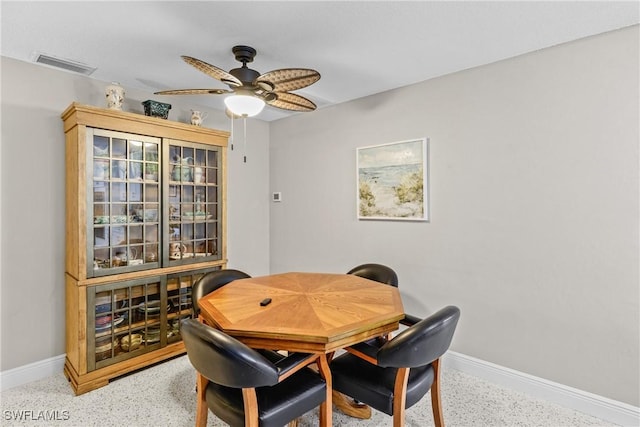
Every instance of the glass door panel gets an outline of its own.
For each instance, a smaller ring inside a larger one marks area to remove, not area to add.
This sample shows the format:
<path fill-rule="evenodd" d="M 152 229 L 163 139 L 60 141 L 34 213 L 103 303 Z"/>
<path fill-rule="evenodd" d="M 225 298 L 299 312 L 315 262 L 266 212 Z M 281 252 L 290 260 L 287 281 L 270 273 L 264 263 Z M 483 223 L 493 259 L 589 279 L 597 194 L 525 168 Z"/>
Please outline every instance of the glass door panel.
<path fill-rule="evenodd" d="M 167 229 L 168 242 L 166 244 L 168 262 L 172 265 L 216 259 L 220 258 L 218 250 L 220 208 L 219 203 L 219 187 L 220 159 L 218 147 L 175 141 L 167 141 L 166 154 L 168 184 L 166 188 L 167 199 L 166 203 L 168 220 Z"/>
<path fill-rule="evenodd" d="M 89 371 L 100 368 L 155 349 L 166 344 L 166 339 L 162 337 L 167 335 L 166 309 L 160 309 L 167 305 L 166 292 L 164 291 L 165 279 L 155 277 L 111 284 L 90 288 L 87 297 L 89 312 L 95 314 L 88 317 L 88 330 L 87 339 L 88 351 L 87 362 Z"/>
<path fill-rule="evenodd" d="M 220 269 L 216 267 L 214 268 L 198 270 L 187 273 L 180 273 L 169 275 L 167 279 L 167 298 L 169 309 L 167 317 L 168 327 L 167 339 L 169 343 L 181 340 L 180 329 L 180 324 L 181 320 L 192 317 L 192 287 L 205 273 Z"/>
<path fill-rule="evenodd" d="M 120 271 L 130 271 L 158 267 L 160 250 L 160 218 L 159 214 L 160 198 L 159 190 L 160 150 L 161 139 L 96 129 L 88 129 L 88 138 L 87 163 L 94 166 L 88 175 L 88 215 L 94 219 L 89 222 L 87 232 L 89 236 L 93 236 L 93 246 L 88 247 L 87 277 L 115 274 Z"/>

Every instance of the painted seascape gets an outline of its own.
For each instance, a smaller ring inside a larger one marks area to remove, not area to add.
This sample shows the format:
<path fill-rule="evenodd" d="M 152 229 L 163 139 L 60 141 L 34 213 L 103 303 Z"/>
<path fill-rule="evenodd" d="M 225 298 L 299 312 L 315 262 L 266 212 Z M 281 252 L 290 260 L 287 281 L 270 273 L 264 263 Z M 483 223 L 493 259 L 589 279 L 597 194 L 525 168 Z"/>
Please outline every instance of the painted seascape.
<path fill-rule="evenodd" d="M 405 219 L 422 220 L 426 219 L 425 206 L 425 175 L 424 164 L 426 144 L 424 140 L 418 140 L 364 148 L 358 150 L 358 184 L 359 200 L 358 209 L 360 218 L 379 219 Z"/>

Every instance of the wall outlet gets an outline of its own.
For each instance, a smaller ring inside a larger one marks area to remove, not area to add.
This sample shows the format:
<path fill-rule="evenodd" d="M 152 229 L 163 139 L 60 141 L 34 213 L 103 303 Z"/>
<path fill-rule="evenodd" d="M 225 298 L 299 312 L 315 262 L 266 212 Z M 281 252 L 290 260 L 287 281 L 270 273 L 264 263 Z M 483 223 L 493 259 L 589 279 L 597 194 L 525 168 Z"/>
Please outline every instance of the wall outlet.
<path fill-rule="evenodd" d="M 282 200 L 282 196 L 281 192 L 276 192 L 272 193 L 272 201 L 275 202 L 281 202 Z"/>

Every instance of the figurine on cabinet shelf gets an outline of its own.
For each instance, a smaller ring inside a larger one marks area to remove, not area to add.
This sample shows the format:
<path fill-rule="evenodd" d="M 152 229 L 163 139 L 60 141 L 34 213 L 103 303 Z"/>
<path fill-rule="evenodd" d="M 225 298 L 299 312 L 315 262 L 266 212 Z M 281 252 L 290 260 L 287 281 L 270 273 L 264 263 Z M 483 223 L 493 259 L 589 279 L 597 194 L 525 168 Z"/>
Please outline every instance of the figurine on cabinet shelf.
<path fill-rule="evenodd" d="M 191 124 L 197 126 L 201 126 L 204 119 L 206 118 L 207 114 L 208 113 L 196 110 L 191 110 Z"/>
<path fill-rule="evenodd" d="M 116 82 L 113 82 L 105 88 L 105 92 L 107 103 L 107 108 L 117 110 L 122 110 L 122 105 L 124 100 L 125 92 L 123 87 Z"/>

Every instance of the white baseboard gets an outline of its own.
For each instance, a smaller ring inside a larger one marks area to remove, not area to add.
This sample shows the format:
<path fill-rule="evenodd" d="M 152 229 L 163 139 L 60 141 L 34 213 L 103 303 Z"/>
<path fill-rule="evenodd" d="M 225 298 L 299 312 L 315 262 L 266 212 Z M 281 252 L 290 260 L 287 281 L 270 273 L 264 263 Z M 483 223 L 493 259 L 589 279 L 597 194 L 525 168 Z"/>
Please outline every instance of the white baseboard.
<path fill-rule="evenodd" d="M 59 373 L 63 371 L 66 355 L 62 354 L 54 357 L 12 369 L 0 372 L 0 391 L 4 391 L 14 387 L 26 384 L 38 380 L 46 378 Z"/>
<path fill-rule="evenodd" d="M 547 380 L 455 352 L 449 351 L 444 355 L 443 362 L 445 367 L 458 370 L 494 383 L 559 405 L 568 408 L 623 426 L 636 427 L 640 426 L 640 408 L 604 397 Z"/>
<path fill-rule="evenodd" d="M 451 351 L 445 354 L 443 361 L 445 367 L 458 370 L 494 383 L 565 407 L 570 408 L 615 424 L 632 427 L 640 426 L 640 408 L 557 383 L 485 361 Z M 0 372 L 0 392 L 57 374 L 64 370 L 65 354 L 6 371 Z"/>

